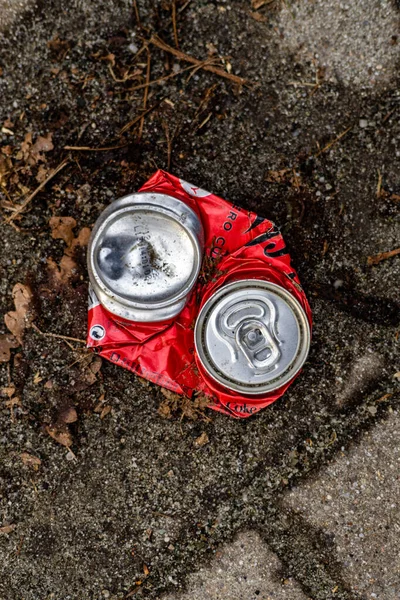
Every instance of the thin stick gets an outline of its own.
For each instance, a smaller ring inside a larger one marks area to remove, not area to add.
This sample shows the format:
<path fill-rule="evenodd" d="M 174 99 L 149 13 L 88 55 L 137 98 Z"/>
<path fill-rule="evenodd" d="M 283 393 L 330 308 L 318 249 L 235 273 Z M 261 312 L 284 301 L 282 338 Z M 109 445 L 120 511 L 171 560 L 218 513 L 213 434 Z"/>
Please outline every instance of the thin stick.
<path fill-rule="evenodd" d="M 176 0 L 172 0 L 172 17 L 174 36 L 174 40 L 176 48 L 179 49 L 179 45 L 177 29 L 176 9 Z"/>
<path fill-rule="evenodd" d="M 133 6 L 135 14 L 136 21 L 138 26 L 141 27 L 140 15 L 139 12 L 137 4 L 137 0 L 133 0 Z"/>
<path fill-rule="evenodd" d="M 159 78 L 148 82 L 149 83 L 138 84 L 138 85 L 131 88 L 129 88 L 123 91 L 134 91 L 145 88 L 150 86 L 161 82 L 176 76 L 184 72 L 195 68 L 194 66 L 189 66 L 191 67 L 186 67 L 176 72 L 171 73 L 165 76 L 163 76 Z"/>
<path fill-rule="evenodd" d="M 143 113 L 139 115 L 129 122 L 120 130 L 119 135 L 121 135 L 131 128 L 132 127 L 143 118 L 150 112 L 160 105 L 161 103 L 164 99 L 155 104 L 149 108 Z"/>
<path fill-rule="evenodd" d="M 35 197 L 46 185 L 49 181 L 55 177 L 69 162 L 69 158 L 65 158 L 50 174 L 26 199 L 15 211 L 12 215 L 5 220 L 6 223 L 11 223 L 19 214 L 25 210 L 28 205 Z"/>
<path fill-rule="evenodd" d="M 179 50 L 172 47 L 167 44 L 156 35 L 153 35 L 148 42 L 164 51 L 169 53 L 184 61 L 189 62 L 199 67 L 203 62 Z M 213 66 L 207 64 L 203 64 L 202 68 L 229 80 L 240 85 L 251 85 L 249 81 L 245 79 L 235 75 L 229 73 L 223 70 Z"/>
<path fill-rule="evenodd" d="M 151 55 L 149 50 L 147 47 L 147 59 L 146 82 L 146 87 L 144 88 L 143 103 L 143 109 L 146 110 L 147 104 L 148 95 L 150 78 L 151 59 Z M 140 121 L 139 131 L 138 135 L 138 139 L 141 140 L 143 131 L 144 123 L 144 115 L 142 115 Z"/>
<path fill-rule="evenodd" d="M 184 72 L 191 70 L 193 71 L 190 76 L 192 76 L 197 69 L 203 68 L 204 65 L 208 64 L 210 59 L 206 59 L 206 60 L 202 62 L 199 66 L 192 65 L 179 70 L 179 71 L 174 72 L 151 81 L 147 83 L 139 84 L 131 88 L 124 90 L 124 92 L 135 91 L 164 81 L 177 76 Z"/>
<path fill-rule="evenodd" d="M 107 147 L 93 148 L 85 146 L 64 146 L 64 150 L 75 151 L 89 151 L 94 152 L 109 151 L 118 149 L 123 148 L 130 144 L 126 143 L 124 144 L 115 146 Z"/>
<path fill-rule="evenodd" d="M 51 337 L 60 339 L 78 342 L 86 344 L 86 340 L 84 340 L 77 338 L 62 335 L 48 332 L 44 332 L 39 329 L 34 323 L 31 323 L 31 326 L 40 334 L 47 337 Z"/>
<path fill-rule="evenodd" d="M 400 248 L 391 251 L 380 253 L 374 256 L 368 257 L 367 264 L 369 266 L 375 265 L 382 261 L 392 257 L 400 254 Z"/>
<path fill-rule="evenodd" d="M 330 148 L 335 144 L 351 130 L 353 126 L 349 126 L 348 128 L 339 135 L 333 140 L 330 142 L 322 149 L 316 154 L 313 156 L 316 158 L 327 151 Z"/>
<path fill-rule="evenodd" d="M 170 167 L 171 160 L 172 146 L 172 141 L 169 129 L 168 123 L 164 121 L 163 122 L 163 127 L 165 132 L 167 144 L 167 171 L 169 171 Z"/>
<path fill-rule="evenodd" d="M 382 177 L 381 171 L 378 168 L 378 180 L 376 194 L 376 198 L 380 198 L 381 196 Z"/>

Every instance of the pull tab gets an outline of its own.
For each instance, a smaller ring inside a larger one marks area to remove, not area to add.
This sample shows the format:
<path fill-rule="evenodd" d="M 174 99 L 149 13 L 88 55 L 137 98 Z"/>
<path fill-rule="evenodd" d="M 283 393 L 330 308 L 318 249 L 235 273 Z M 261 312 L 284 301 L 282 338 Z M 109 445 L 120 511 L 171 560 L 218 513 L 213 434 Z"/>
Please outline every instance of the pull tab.
<path fill-rule="evenodd" d="M 259 371 L 266 371 L 271 369 L 279 359 L 281 355 L 279 348 L 265 324 L 261 321 L 254 319 L 248 319 L 240 324 L 235 333 L 235 340 L 237 345 L 245 356 L 248 362 L 250 367 Z"/>
<path fill-rule="evenodd" d="M 260 373 L 273 369 L 281 356 L 278 339 L 275 327 L 276 315 L 276 310 L 272 301 L 267 298 L 262 300 L 258 298 L 250 300 L 241 300 L 230 305 L 219 317 L 217 321 L 216 334 L 229 348 L 233 362 L 238 362 L 240 354 L 244 355 L 250 368 Z"/>

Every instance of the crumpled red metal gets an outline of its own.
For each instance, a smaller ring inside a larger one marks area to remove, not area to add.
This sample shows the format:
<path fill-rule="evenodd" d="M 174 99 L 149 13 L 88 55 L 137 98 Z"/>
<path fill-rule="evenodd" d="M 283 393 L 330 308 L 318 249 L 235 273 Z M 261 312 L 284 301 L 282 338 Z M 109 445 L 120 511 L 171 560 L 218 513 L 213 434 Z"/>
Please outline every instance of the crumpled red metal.
<path fill-rule="evenodd" d="M 185 308 L 178 316 L 170 320 L 156 323 L 141 323 L 123 320 L 107 311 L 92 292 L 89 300 L 87 345 L 108 360 L 176 393 L 192 397 L 196 394 L 204 394 L 210 398 L 210 408 L 238 418 L 250 416 L 277 400 L 291 384 L 295 378 L 280 388 L 261 397 L 245 396 L 222 387 L 207 375 L 196 355 L 194 341 L 194 327 L 198 313 L 204 303 L 221 285 L 235 280 L 252 278 L 270 281 L 284 287 L 298 300 L 305 311 L 311 327 L 312 323 L 311 310 L 297 275 L 291 264 L 290 258 L 282 236 L 277 228 L 271 221 L 230 203 L 217 196 L 180 179 L 160 169 L 138 191 L 150 191 L 168 194 L 184 202 L 194 210 L 201 220 L 205 235 L 205 255 L 198 281 Z M 102 333 L 101 340 L 91 335 L 97 325 Z"/>

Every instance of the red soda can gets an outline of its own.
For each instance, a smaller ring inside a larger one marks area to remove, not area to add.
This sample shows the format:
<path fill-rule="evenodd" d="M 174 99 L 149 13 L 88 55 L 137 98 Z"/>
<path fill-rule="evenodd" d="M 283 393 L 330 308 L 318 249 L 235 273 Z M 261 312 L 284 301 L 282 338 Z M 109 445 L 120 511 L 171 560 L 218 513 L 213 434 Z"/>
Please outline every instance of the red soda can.
<path fill-rule="evenodd" d="M 279 230 L 272 222 L 162 171 L 158 171 L 141 189 L 140 193 L 112 203 L 100 217 L 94 228 L 88 254 L 91 288 L 89 312 L 88 345 L 110 361 L 175 392 L 191 397 L 199 392 L 210 399 L 210 408 L 238 417 L 250 416 L 280 397 L 299 373 L 307 357 L 311 334 L 311 311 Z M 162 195 L 166 213 L 159 201 Z M 153 195 L 153 204 L 147 202 Z"/>

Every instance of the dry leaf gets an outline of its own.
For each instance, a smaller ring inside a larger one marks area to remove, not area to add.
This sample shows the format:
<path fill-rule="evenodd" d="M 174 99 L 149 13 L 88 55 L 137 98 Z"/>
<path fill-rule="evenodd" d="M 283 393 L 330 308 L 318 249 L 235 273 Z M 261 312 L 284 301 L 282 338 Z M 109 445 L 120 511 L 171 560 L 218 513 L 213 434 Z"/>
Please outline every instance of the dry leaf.
<path fill-rule="evenodd" d="M 5 387 L 0 389 L 0 393 L 2 396 L 6 396 L 10 398 L 12 397 L 15 392 L 16 388 L 14 384 L 11 383 L 8 387 Z"/>
<path fill-rule="evenodd" d="M 51 140 L 52 138 L 52 133 L 49 132 L 45 137 L 39 136 L 38 137 L 34 145 L 32 146 L 31 151 L 32 156 L 36 162 L 40 161 L 45 162 L 46 158 L 40 153 L 52 151 L 55 148 Z"/>
<path fill-rule="evenodd" d="M 7 525 L 0 527 L 0 534 L 8 534 L 12 532 L 15 529 L 16 525 L 14 524 L 10 524 L 12 525 Z"/>
<path fill-rule="evenodd" d="M 54 426 L 47 426 L 46 431 L 55 441 L 64 446 L 68 448 L 72 445 L 73 441 L 71 434 L 68 430 L 58 428 Z"/>
<path fill-rule="evenodd" d="M 91 233 L 91 230 L 87 227 L 83 227 L 80 231 L 78 235 L 72 242 L 70 248 L 66 250 L 66 254 L 70 253 L 74 253 L 77 247 L 85 247 L 88 245 Z"/>
<path fill-rule="evenodd" d="M 76 274 L 77 268 L 77 264 L 71 257 L 64 255 L 60 262 L 60 267 L 58 267 L 55 261 L 51 258 L 47 259 L 47 265 L 49 270 L 55 277 L 59 282 L 63 284 L 67 284 L 72 276 Z"/>
<path fill-rule="evenodd" d="M 209 443 L 209 438 L 206 432 L 204 432 L 197 438 L 196 438 L 194 442 L 195 446 L 200 447 L 201 447 Z"/>
<path fill-rule="evenodd" d="M 261 13 L 253 11 L 250 12 L 250 17 L 257 21 L 258 22 L 267 22 L 268 20 L 268 18 L 264 15 Z"/>
<path fill-rule="evenodd" d="M 67 217 L 52 217 L 49 222 L 52 231 L 51 232 L 53 239 L 63 239 L 69 248 L 75 236 L 72 230 L 76 225 L 76 221 L 74 218 L 66 216 Z"/>
<path fill-rule="evenodd" d="M 93 359 L 90 365 L 90 371 L 91 369 L 92 373 L 97 374 L 100 370 L 102 365 L 102 361 L 101 357 L 97 356 L 93 356 Z"/>
<path fill-rule="evenodd" d="M 24 465 L 32 468 L 37 471 L 38 470 L 40 465 L 41 465 L 41 461 L 39 458 L 24 452 L 20 454 L 20 457 Z"/>
<path fill-rule="evenodd" d="M 0 334 L 0 362 L 9 362 L 11 354 L 10 351 L 11 348 L 15 348 L 19 346 L 19 344 L 15 337 L 10 334 Z"/>
<path fill-rule="evenodd" d="M 143 564 L 143 571 L 146 577 L 150 574 L 150 571 L 146 564 Z"/>
<path fill-rule="evenodd" d="M 112 408 L 110 405 L 105 405 L 100 414 L 100 419 L 104 419 L 105 417 L 106 416 L 111 412 Z"/>
<path fill-rule="evenodd" d="M 77 412 L 75 408 L 71 406 L 61 412 L 60 417 L 60 419 L 62 422 L 67 424 L 77 422 L 78 418 Z"/>
<path fill-rule="evenodd" d="M 210 421 L 211 419 L 205 415 L 205 410 L 212 400 L 203 394 L 196 395 L 192 398 L 177 394 L 165 388 L 161 388 L 161 393 L 165 396 L 166 400 L 161 403 L 158 409 L 158 414 L 162 417 L 168 419 L 172 417 L 174 413 L 181 413 L 181 415 L 193 420 L 201 419 L 205 421 Z"/>
<path fill-rule="evenodd" d="M 33 382 L 36 385 L 41 382 L 43 378 L 40 377 L 40 375 L 39 371 L 34 375 Z"/>
<path fill-rule="evenodd" d="M 44 181 L 45 181 L 49 174 L 49 170 L 43 165 L 40 165 L 38 169 L 38 171 L 36 175 L 36 180 L 40 183 L 42 183 Z"/>
<path fill-rule="evenodd" d="M 5 323 L 10 332 L 13 334 L 20 344 L 22 344 L 23 333 L 29 321 L 27 314 L 32 297 L 32 291 L 26 286 L 17 282 L 13 289 L 13 298 L 16 310 L 7 313 L 4 318 Z"/>

